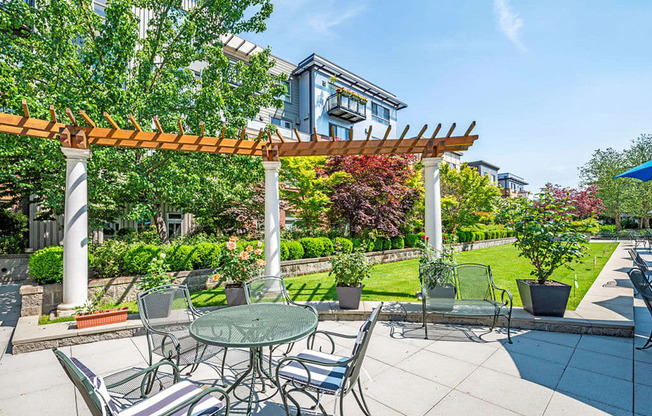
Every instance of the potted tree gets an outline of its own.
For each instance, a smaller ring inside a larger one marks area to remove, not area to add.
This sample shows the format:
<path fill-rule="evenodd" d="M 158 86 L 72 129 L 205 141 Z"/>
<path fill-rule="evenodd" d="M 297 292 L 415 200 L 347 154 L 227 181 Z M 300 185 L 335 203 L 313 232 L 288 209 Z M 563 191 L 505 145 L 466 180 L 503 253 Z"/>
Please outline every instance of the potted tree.
<path fill-rule="evenodd" d="M 339 302 L 340 309 L 358 309 L 361 297 L 362 285 L 362 281 L 366 278 L 370 277 L 373 262 L 367 258 L 362 248 L 359 247 L 350 253 L 344 253 L 339 245 L 336 248 L 336 254 L 330 258 L 332 268 L 328 276 L 334 276 L 337 295 Z"/>
<path fill-rule="evenodd" d="M 226 282 L 225 291 L 228 306 L 246 305 L 246 299 L 243 284 L 248 280 L 261 274 L 265 265 L 263 258 L 263 254 L 262 243 L 258 240 L 256 249 L 251 245 L 247 245 L 244 250 L 240 251 L 237 248 L 237 237 L 231 236 L 226 245 L 226 249 L 220 255 L 219 267 L 213 277 L 219 284 Z"/>
<path fill-rule="evenodd" d="M 520 218 L 515 222 L 516 240 L 515 245 L 520 251 L 519 255 L 529 259 L 534 269 L 531 273 L 534 279 L 517 279 L 517 284 L 522 301 L 524 309 L 533 315 L 550 316 L 563 316 L 571 290 L 571 286 L 561 282 L 550 279 L 555 270 L 564 265 L 568 266 L 570 262 L 581 259 L 585 255 L 587 242 L 584 235 L 574 222 L 573 209 L 570 199 L 562 196 L 553 196 L 548 190 L 544 190 L 537 201 L 524 207 L 520 213 Z"/>
<path fill-rule="evenodd" d="M 102 309 L 102 303 L 104 296 L 104 289 L 97 289 L 93 295 L 81 306 L 74 308 L 77 327 L 79 329 L 109 324 L 125 322 L 127 318 L 128 308 L 124 307 L 119 309 Z"/>
<path fill-rule="evenodd" d="M 141 277 L 137 285 L 141 291 L 146 291 L 159 286 L 165 285 L 170 283 L 172 279 L 168 273 L 170 267 L 166 260 L 166 254 L 163 252 L 152 258 L 148 267 L 147 274 Z M 174 294 L 169 291 L 158 291 L 147 294 L 153 299 L 157 299 L 150 304 L 157 306 L 148 308 L 148 318 L 154 319 L 159 318 L 164 318 L 169 316 L 172 306 L 173 298 Z"/>

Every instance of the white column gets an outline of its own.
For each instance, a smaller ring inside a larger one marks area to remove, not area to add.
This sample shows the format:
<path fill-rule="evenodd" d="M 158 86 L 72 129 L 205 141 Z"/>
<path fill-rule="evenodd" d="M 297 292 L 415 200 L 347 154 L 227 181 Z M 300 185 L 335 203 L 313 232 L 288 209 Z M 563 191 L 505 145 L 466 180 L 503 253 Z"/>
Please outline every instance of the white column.
<path fill-rule="evenodd" d="M 59 315 L 71 314 L 74 307 L 82 304 L 87 301 L 88 279 L 88 223 L 87 190 L 87 161 L 91 154 L 90 150 L 62 147 L 62 151 L 67 158 L 64 225 L 63 286 L 63 303 L 58 307 Z"/>
<path fill-rule="evenodd" d="M 441 202 L 440 179 L 439 168 L 442 161 L 441 157 L 435 158 L 425 158 L 421 160 L 424 166 L 425 198 L 425 234 L 429 239 L 429 243 L 439 253 L 443 250 L 442 232 L 441 209 Z"/>
<path fill-rule="evenodd" d="M 279 199 L 279 170 L 282 164 L 278 161 L 263 161 L 262 163 L 265 170 L 265 232 L 264 236 L 265 244 L 265 259 L 266 263 L 265 270 L 265 275 L 281 276 L 280 253 L 280 235 L 281 231 L 280 226 Z"/>

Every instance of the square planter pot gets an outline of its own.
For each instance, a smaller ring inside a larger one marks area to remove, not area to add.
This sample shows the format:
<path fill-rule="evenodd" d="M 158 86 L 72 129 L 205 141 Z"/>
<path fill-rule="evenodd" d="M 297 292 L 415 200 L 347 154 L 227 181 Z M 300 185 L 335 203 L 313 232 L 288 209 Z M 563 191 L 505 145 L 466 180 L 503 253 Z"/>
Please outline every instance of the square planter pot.
<path fill-rule="evenodd" d="M 246 305 L 247 303 L 246 301 L 245 290 L 243 286 L 236 285 L 232 285 L 228 284 L 225 288 L 225 293 L 227 301 L 227 306 L 233 306 Z"/>
<path fill-rule="evenodd" d="M 539 285 L 535 280 L 516 279 L 523 306 L 526 311 L 536 316 L 550 316 L 563 317 L 567 304 L 572 286 L 552 280 L 549 281 L 556 283 L 553 285 Z"/>
<path fill-rule="evenodd" d="M 125 307 L 118 310 L 109 310 L 103 311 L 90 315 L 76 315 L 75 318 L 77 324 L 77 328 L 80 329 L 110 324 L 125 322 L 127 318 L 128 308 Z"/>
<path fill-rule="evenodd" d="M 362 287 L 361 285 L 357 287 L 336 286 L 336 290 L 339 302 L 340 309 L 358 309 L 359 307 L 361 296 Z"/>

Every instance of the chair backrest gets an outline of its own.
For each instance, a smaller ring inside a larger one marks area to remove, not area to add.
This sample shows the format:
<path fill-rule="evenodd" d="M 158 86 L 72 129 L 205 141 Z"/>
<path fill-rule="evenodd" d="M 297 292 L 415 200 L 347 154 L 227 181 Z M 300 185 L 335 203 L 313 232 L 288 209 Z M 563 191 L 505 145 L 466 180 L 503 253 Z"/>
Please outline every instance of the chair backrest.
<path fill-rule="evenodd" d="M 98 386 L 94 383 L 84 371 L 62 352 L 55 348 L 53 350 L 56 357 L 63 368 L 66 374 L 73 383 L 83 398 L 92 415 L 95 416 L 103 416 L 116 414 L 115 409 L 111 409 L 103 398 Z"/>
<path fill-rule="evenodd" d="M 422 299 L 428 310 L 442 312 L 452 310 L 455 299 L 457 295 L 457 286 L 455 278 L 455 271 L 454 266 L 443 263 L 426 262 L 419 266 L 419 276 L 421 288 Z"/>
<path fill-rule="evenodd" d="M 639 294 L 643 300 L 652 315 L 652 289 L 645 275 L 642 270 L 635 268 L 628 272 L 628 275 L 634 286 L 636 290 Z"/>
<path fill-rule="evenodd" d="M 464 263 L 455 266 L 455 274 L 457 282 L 457 295 L 458 299 L 472 299 L 495 300 L 495 295 L 490 266 L 476 263 Z"/>
<path fill-rule="evenodd" d="M 244 283 L 245 295 L 248 304 L 259 303 L 282 303 L 287 304 L 291 303 L 291 300 L 285 286 L 284 279 L 277 276 L 261 276 L 259 277 L 253 278 Z"/>
<path fill-rule="evenodd" d="M 644 272 L 649 272 L 648 267 L 646 262 L 644 261 L 636 249 L 629 249 L 628 251 L 631 258 L 635 265 L 639 268 Z"/>
<path fill-rule="evenodd" d="M 194 320 L 197 313 L 193 307 L 188 289 L 186 285 L 176 285 L 170 284 L 156 287 L 138 294 L 137 301 L 141 320 L 146 329 L 151 329 L 173 335 L 178 338 L 183 338 L 188 336 L 189 327 L 190 323 Z M 159 351 L 161 344 L 166 340 L 165 336 L 151 331 L 147 331 L 148 341 L 151 342 L 150 349 Z"/>
<path fill-rule="evenodd" d="M 381 302 L 371 313 L 367 320 L 361 325 L 353 348 L 352 355 L 353 359 L 348 368 L 345 376 L 346 382 L 345 388 L 347 389 L 353 386 L 358 379 L 366 353 L 367 348 L 384 303 Z"/>

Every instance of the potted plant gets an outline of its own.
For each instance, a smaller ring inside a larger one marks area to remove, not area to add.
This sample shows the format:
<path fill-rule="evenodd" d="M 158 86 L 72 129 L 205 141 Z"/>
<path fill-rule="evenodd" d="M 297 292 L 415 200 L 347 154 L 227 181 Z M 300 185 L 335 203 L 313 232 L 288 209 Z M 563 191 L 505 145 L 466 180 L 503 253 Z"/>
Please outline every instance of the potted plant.
<path fill-rule="evenodd" d="M 428 305 L 430 310 L 449 311 L 453 310 L 456 293 L 456 289 L 454 277 L 454 268 L 455 264 L 454 260 L 453 251 L 444 245 L 443 251 L 439 254 L 429 243 L 429 237 L 423 235 L 418 245 L 420 253 L 419 263 L 420 261 L 419 271 L 421 282 L 423 287 L 427 292 Z"/>
<path fill-rule="evenodd" d="M 226 282 L 225 293 L 227 301 L 227 305 L 232 306 L 242 305 L 246 304 L 246 299 L 243 284 L 250 279 L 259 276 L 263 270 L 264 266 L 262 243 L 258 240 L 256 249 L 251 245 L 246 246 L 242 251 L 237 250 L 237 237 L 232 236 L 226 244 L 226 250 L 221 253 L 219 262 L 218 273 L 214 274 L 213 278 L 220 283 Z"/>
<path fill-rule="evenodd" d="M 81 306 L 74 308 L 77 327 L 79 329 L 109 324 L 125 322 L 127 318 L 128 308 L 124 307 L 119 309 L 102 309 L 101 305 L 104 295 L 104 289 L 97 289 L 93 295 Z"/>
<path fill-rule="evenodd" d="M 336 254 L 330 258 L 332 268 L 328 276 L 334 276 L 337 295 L 339 302 L 340 309 L 358 309 L 361 297 L 362 285 L 362 281 L 366 278 L 370 277 L 371 270 L 373 266 L 373 262 L 367 258 L 362 248 L 359 247 L 350 253 L 343 252 L 339 244 L 336 246 Z"/>
<path fill-rule="evenodd" d="M 517 284 L 522 301 L 524 309 L 533 315 L 550 316 L 563 316 L 566 308 L 571 289 L 570 285 L 550 279 L 556 269 L 573 261 L 581 259 L 585 255 L 587 242 L 581 230 L 574 224 L 573 209 L 570 199 L 562 196 L 554 196 L 546 189 L 539 196 L 537 201 L 527 205 L 521 210 L 519 217 L 515 224 L 516 238 L 515 246 L 521 251 L 519 255 L 529 259 L 534 269 L 531 273 L 534 279 L 517 279 Z"/>
<path fill-rule="evenodd" d="M 168 273 L 170 267 L 166 261 L 166 254 L 162 251 L 150 261 L 146 275 L 141 277 L 138 283 L 138 288 L 142 291 L 146 291 L 159 286 L 165 285 L 170 283 L 172 279 Z M 172 308 L 173 296 L 173 292 L 167 291 L 161 291 L 148 294 L 152 299 L 156 298 L 156 301 L 151 302 L 151 305 L 157 305 L 148 308 L 147 314 L 149 319 L 163 318 L 168 317 Z"/>

